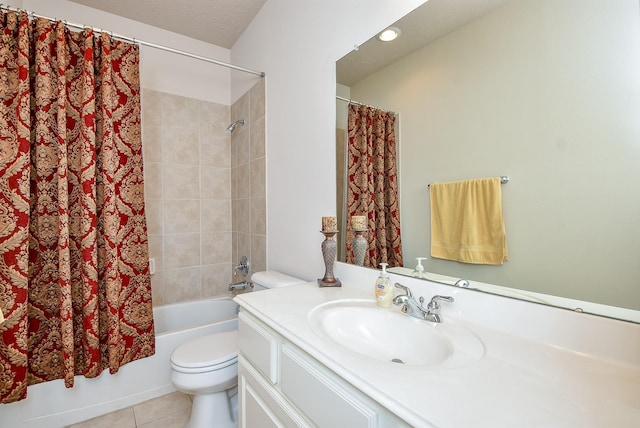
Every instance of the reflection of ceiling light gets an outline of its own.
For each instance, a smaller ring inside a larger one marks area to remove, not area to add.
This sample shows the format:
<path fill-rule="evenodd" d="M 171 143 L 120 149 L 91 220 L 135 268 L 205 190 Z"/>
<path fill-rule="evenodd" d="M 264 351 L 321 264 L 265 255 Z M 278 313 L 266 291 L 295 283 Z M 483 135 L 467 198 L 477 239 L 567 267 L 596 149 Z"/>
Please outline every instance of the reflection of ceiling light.
<path fill-rule="evenodd" d="M 391 41 L 395 39 L 401 34 L 401 30 L 398 28 L 394 27 L 390 27 L 379 33 L 378 36 L 377 36 L 379 40 L 387 42 L 387 41 Z"/>

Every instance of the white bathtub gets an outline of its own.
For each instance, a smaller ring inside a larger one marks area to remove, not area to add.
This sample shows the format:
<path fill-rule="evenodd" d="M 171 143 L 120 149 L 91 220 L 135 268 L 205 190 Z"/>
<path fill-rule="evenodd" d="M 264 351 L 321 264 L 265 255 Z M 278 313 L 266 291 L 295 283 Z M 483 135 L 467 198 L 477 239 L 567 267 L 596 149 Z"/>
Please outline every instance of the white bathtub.
<path fill-rule="evenodd" d="M 98 378 L 92 379 L 76 376 L 74 388 L 65 388 L 63 380 L 58 380 L 29 386 L 27 399 L 12 404 L 0 404 L 0 427 L 43 428 L 61 427 L 130 406 L 137 403 L 175 391 L 170 381 L 170 355 L 177 346 L 195 337 L 222 331 L 237 329 L 237 305 L 229 298 L 218 298 L 174 304 L 154 308 L 154 315 L 156 334 L 156 352 L 154 356 L 129 363 L 121 367 L 118 373 L 110 375 L 106 369 Z"/>

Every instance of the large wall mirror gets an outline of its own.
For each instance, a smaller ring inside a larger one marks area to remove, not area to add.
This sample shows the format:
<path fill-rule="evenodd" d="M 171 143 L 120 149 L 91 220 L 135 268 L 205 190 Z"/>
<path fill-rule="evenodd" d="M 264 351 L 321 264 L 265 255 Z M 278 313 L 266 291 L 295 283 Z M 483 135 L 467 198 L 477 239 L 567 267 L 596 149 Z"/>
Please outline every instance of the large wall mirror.
<path fill-rule="evenodd" d="M 426 271 L 585 303 L 587 312 L 613 309 L 602 314 L 639 321 L 640 307 L 640 8 L 638 0 L 430 0 L 394 25 L 403 30 L 400 38 L 386 46 L 372 38 L 337 63 L 338 96 L 399 113 L 399 164 L 400 208 L 404 265 L 411 270 L 417 257 L 426 257 Z M 431 258 L 428 183 L 507 175 L 512 180 L 501 188 L 510 260 L 499 266 L 471 265 Z M 400 53 L 402 40 L 416 37 L 430 39 L 404 56 L 387 63 L 382 57 Z M 337 101 L 337 141 L 344 141 L 346 122 L 345 102 Z M 338 144 L 339 171 L 343 158 Z"/>

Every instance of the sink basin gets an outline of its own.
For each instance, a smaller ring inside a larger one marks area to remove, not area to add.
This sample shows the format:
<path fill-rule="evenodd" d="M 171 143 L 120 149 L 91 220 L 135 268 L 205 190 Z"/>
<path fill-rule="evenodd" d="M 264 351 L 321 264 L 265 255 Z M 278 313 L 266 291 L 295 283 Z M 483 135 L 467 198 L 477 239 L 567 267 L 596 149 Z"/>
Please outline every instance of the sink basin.
<path fill-rule="evenodd" d="M 475 361 L 483 356 L 485 351 L 482 342 L 471 332 L 456 323 L 446 320 L 442 323 L 437 324 L 410 317 L 393 309 L 389 310 L 377 307 L 374 300 L 347 299 L 324 303 L 314 308 L 309 315 L 309 322 L 314 333 L 345 351 L 370 359 L 385 363 L 412 366 L 456 366 Z"/>

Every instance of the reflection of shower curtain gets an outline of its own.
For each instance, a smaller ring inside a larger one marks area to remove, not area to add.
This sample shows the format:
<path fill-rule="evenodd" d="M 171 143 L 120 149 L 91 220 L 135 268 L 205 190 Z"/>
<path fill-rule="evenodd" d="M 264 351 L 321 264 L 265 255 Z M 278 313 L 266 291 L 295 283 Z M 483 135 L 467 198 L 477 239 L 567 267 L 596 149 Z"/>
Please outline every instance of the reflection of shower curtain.
<path fill-rule="evenodd" d="M 0 401 L 6 403 L 26 398 L 27 385 L 62 378 L 70 388 L 76 374 L 95 378 L 107 367 L 113 374 L 125 363 L 154 354 L 154 339 L 144 202 L 140 118 L 139 55 L 137 46 L 113 40 L 104 32 L 99 38 L 90 30 L 71 32 L 62 23 L 39 19 L 30 24 L 27 13 L 1 12 L 0 68 L 0 304 L 6 319 L 0 326 Z"/>
<path fill-rule="evenodd" d="M 353 235 L 351 224 L 351 215 L 365 215 L 368 219 L 368 250 L 365 256 L 364 266 L 377 267 L 380 262 L 388 263 L 389 267 L 402 266 L 402 255 L 398 193 L 395 127 L 395 114 L 367 106 L 348 104 L 348 164 L 346 257 L 347 262 L 354 263 L 354 258 L 351 246 Z"/>

